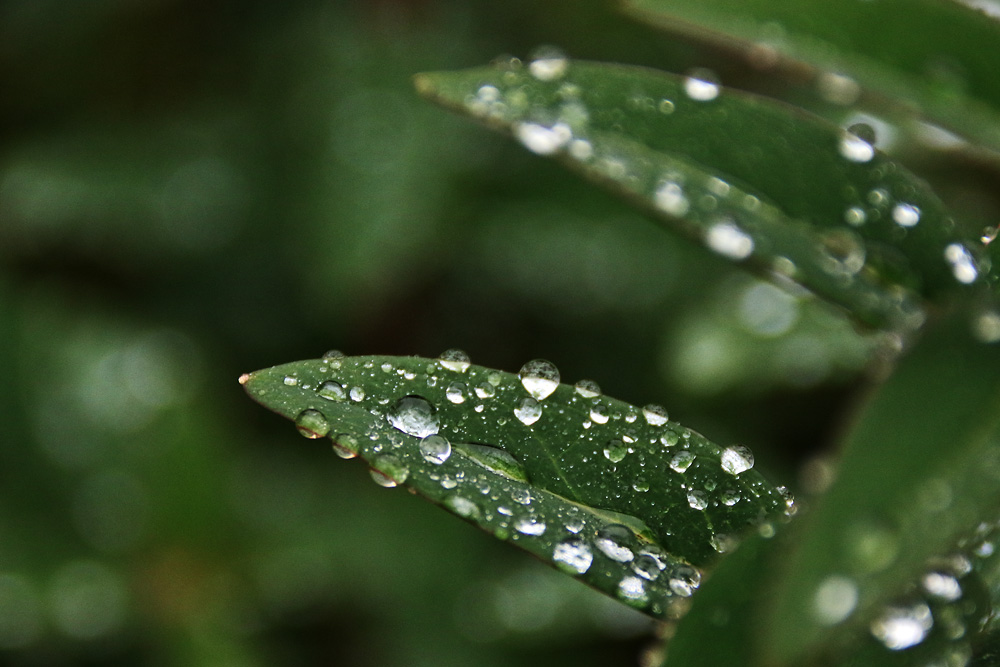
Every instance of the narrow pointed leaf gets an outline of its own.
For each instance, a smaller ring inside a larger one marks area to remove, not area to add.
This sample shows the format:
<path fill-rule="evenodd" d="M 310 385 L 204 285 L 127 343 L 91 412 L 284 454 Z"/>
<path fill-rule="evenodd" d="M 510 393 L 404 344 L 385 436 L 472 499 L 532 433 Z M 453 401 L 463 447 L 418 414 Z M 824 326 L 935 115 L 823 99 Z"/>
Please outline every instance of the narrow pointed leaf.
<path fill-rule="evenodd" d="M 290 419 L 306 437 L 331 437 L 340 454 L 361 456 L 375 471 L 376 480 L 385 485 L 399 483 L 597 588 L 655 616 L 669 615 L 677 602 L 698 587 L 702 567 L 744 530 L 788 510 L 787 492 L 769 485 L 753 468 L 752 455 L 742 447 L 721 448 L 666 418 L 660 410 L 639 409 L 620 401 L 555 382 L 521 382 L 520 376 L 475 366 L 417 358 L 380 356 L 312 360 L 291 363 L 245 375 L 241 380 L 252 399 Z"/>
<path fill-rule="evenodd" d="M 866 627 L 925 570 L 929 558 L 946 555 L 981 525 L 993 526 L 1000 515 L 1000 346 L 983 344 L 969 336 L 965 319 L 956 316 L 924 338 L 875 396 L 848 438 L 834 485 L 797 527 L 802 530 L 800 545 L 787 561 L 788 570 L 766 628 L 768 652 L 782 664 L 857 626 Z M 823 589 L 831 582 L 843 581 L 857 593 L 856 603 L 841 618 L 825 611 Z"/>
<path fill-rule="evenodd" d="M 672 30 L 713 34 L 719 39 L 743 41 L 748 48 L 768 47 L 789 58 L 825 70 L 849 75 L 862 85 L 902 101 L 980 143 L 1000 149 L 1000 78 L 996 73 L 996 64 L 1000 59 L 1000 20 L 968 5 L 975 3 L 937 0 L 828 0 L 806 6 L 794 0 L 713 0 L 690 2 L 683 0 L 625 0 L 625 6 L 638 17 Z"/>
<path fill-rule="evenodd" d="M 820 295 L 847 308 L 861 320 L 878 326 L 911 327 L 923 320 L 914 293 L 937 299 L 985 281 L 979 255 L 983 252 L 978 234 L 959 231 L 938 198 L 920 180 L 858 138 L 823 120 L 766 99 L 718 88 L 712 84 L 639 68 L 567 61 L 558 76 L 538 76 L 539 68 L 515 63 L 458 72 L 419 75 L 416 87 L 429 98 L 515 135 L 530 151 L 551 156 L 647 210 L 727 258 L 794 279 Z"/>

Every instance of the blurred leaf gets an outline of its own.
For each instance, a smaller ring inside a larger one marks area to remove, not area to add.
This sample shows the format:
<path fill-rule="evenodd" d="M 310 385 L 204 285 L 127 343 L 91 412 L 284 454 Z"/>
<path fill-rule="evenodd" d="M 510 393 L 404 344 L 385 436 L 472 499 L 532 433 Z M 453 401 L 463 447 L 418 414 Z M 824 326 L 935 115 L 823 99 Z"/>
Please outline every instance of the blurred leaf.
<path fill-rule="evenodd" d="M 849 436 L 834 485 L 803 520 L 801 544 L 787 563 L 788 573 L 779 589 L 765 644 L 772 657 L 786 662 L 829 640 L 829 631 L 869 625 L 880 611 L 927 567 L 928 558 L 944 555 L 982 522 L 996 521 L 1000 497 L 1000 348 L 973 340 L 962 317 L 952 317 L 929 334 L 902 362 L 891 378 L 881 387 Z M 834 584 L 856 596 L 856 603 L 830 610 L 825 592 Z"/>
<path fill-rule="evenodd" d="M 372 466 L 374 480 L 389 487 L 401 483 L 504 540 L 508 540 L 598 589 L 659 617 L 670 613 L 677 600 L 689 596 L 701 581 L 699 570 L 741 532 L 787 509 L 786 491 L 770 486 L 753 468 L 752 454 L 743 447 L 721 448 L 673 422 L 656 405 L 641 409 L 598 394 L 596 387 L 560 385 L 550 363 L 529 362 L 518 376 L 456 361 L 380 356 L 319 359 L 290 363 L 241 377 L 251 398 L 292 420 L 306 437 L 332 436 L 335 449 L 344 457 L 360 456 Z"/>
<path fill-rule="evenodd" d="M 418 91 L 435 101 L 514 134 L 530 151 L 553 157 L 663 219 L 725 257 L 798 282 L 871 324 L 912 327 L 923 320 L 910 289 L 934 298 L 983 280 L 976 260 L 983 247 L 974 236 L 960 233 L 937 197 L 920 180 L 873 149 L 870 144 L 821 119 L 768 100 L 723 89 L 707 79 L 685 78 L 638 68 L 569 61 L 562 58 L 537 59 L 525 68 L 517 60 L 482 69 L 419 75 Z"/>
<path fill-rule="evenodd" d="M 971 8 L 984 3 L 929 0 L 882 0 L 875 2 L 836 0 L 810 5 L 805 12 L 801 3 L 790 0 L 712 0 L 694 3 L 678 0 L 625 0 L 625 6 L 638 17 L 670 29 L 746 42 L 748 49 L 772 49 L 788 57 L 831 72 L 847 74 L 865 86 L 908 103 L 946 125 L 996 149 L 1000 148 L 1000 79 L 996 75 L 996 63 L 1000 56 L 1000 27 L 993 8 L 989 13 Z M 844 85 L 857 87 L 847 80 Z"/>

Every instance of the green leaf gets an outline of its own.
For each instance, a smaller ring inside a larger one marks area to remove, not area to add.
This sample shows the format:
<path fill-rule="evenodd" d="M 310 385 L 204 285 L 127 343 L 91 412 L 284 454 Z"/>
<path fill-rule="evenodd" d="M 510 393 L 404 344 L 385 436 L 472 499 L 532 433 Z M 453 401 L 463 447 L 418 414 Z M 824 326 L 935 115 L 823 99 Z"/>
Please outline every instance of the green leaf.
<path fill-rule="evenodd" d="M 595 387 L 559 385 L 551 364 L 530 362 L 519 376 L 457 361 L 404 357 L 374 356 L 331 358 L 290 363 L 242 376 L 241 381 L 251 398 L 295 422 L 308 438 L 332 437 L 335 449 L 345 457 L 360 456 L 372 467 L 376 481 L 387 486 L 402 484 L 497 536 L 515 544 L 593 586 L 655 616 L 671 615 L 700 582 L 701 570 L 748 527 L 785 514 L 791 502 L 786 490 L 769 485 L 753 467 L 752 453 L 741 447 L 721 448 L 669 419 L 657 405 L 641 409 L 599 394 Z"/>
<path fill-rule="evenodd" d="M 848 74 L 864 86 L 901 101 L 979 142 L 1000 150 L 1000 78 L 996 74 L 996 64 L 1000 58 L 1000 21 L 959 2 L 932 0 L 879 0 L 871 3 L 855 0 L 827 0 L 804 7 L 797 0 L 708 0 L 700 3 L 681 0 L 625 0 L 625 6 L 636 16 L 669 29 L 713 36 L 726 41 L 741 40 L 748 49 L 768 47 L 790 58 L 832 72 Z"/>
<path fill-rule="evenodd" d="M 769 638 L 764 644 L 776 662 L 789 661 L 856 627 L 867 627 L 922 573 L 930 558 L 946 555 L 981 524 L 992 525 L 999 518 L 1000 492 L 1000 346 L 984 344 L 970 337 L 963 317 L 951 317 L 928 334 L 877 392 L 848 438 L 833 487 L 795 527 L 802 530 L 800 544 L 787 561 L 787 571 L 765 630 Z M 846 607 L 827 605 L 830 586 L 856 594 L 856 603 Z"/>
<path fill-rule="evenodd" d="M 955 292 L 986 281 L 979 234 L 960 231 L 938 198 L 920 180 L 860 139 L 819 118 L 766 99 L 718 88 L 711 83 L 638 68 L 571 61 L 536 60 L 525 68 L 517 61 L 480 69 L 419 75 L 417 89 L 433 100 L 516 136 L 530 151 L 551 156 L 647 210 L 724 256 L 775 276 L 791 278 L 873 325 L 911 328 L 924 319 L 914 293 L 933 298 L 949 298 Z"/>

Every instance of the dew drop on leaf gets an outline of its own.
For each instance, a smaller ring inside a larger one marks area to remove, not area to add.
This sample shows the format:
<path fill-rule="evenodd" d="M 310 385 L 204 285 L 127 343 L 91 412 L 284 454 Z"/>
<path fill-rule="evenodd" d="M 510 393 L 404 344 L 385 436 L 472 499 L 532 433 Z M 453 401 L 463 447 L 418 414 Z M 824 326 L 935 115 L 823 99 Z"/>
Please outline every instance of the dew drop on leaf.
<path fill-rule="evenodd" d="M 515 409 L 514 413 L 518 420 L 525 425 L 529 426 L 538 421 L 542 413 L 542 405 L 532 398 L 523 398 Z"/>
<path fill-rule="evenodd" d="M 610 524 L 600 529 L 594 544 L 605 556 L 617 562 L 625 563 L 633 560 L 634 554 L 630 546 L 634 539 L 632 531 L 624 525 L 616 524 Z"/>
<path fill-rule="evenodd" d="M 717 75 L 710 70 L 703 68 L 696 68 L 689 71 L 684 81 L 684 88 L 685 92 L 692 100 L 699 101 L 710 101 L 715 99 L 719 96 L 720 89 Z"/>
<path fill-rule="evenodd" d="M 542 359 L 537 359 L 528 362 L 522 366 L 518 374 L 522 384 L 531 396 L 538 400 L 543 400 L 552 394 L 559 385 L 560 377 L 559 371 L 553 363 Z"/>
<path fill-rule="evenodd" d="M 721 454 L 721 466 L 724 471 L 732 475 L 738 475 L 754 467 L 754 457 L 752 451 L 747 447 L 740 445 L 724 448 Z"/>
<path fill-rule="evenodd" d="M 398 457 L 391 455 L 384 455 L 375 458 L 372 462 L 372 467 L 370 470 L 371 477 L 378 484 L 386 488 L 392 488 L 406 481 L 409 475 L 409 470 L 405 465 Z"/>
<path fill-rule="evenodd" d="M 919 208 L 911 204 L 905 203 L 899 203 L 892 209 L 892 218 L 898 225 L 909 228 L 915 226 L 920 220 L 921 216 L 921 212 Z"/>
<path fill-rule="evenodd" d="M 723 220 L 712 225 L 707 231 L 705 240 L 708 247 L 719 254 L 731 259 L 737 260 L 744 259 L 750 256 L 754 249 L 754 242 L 752 238 L 731 221 Z"/>
<path fill-rule="evenodd" d="M 359 452 L 359 446 L 355 437 L 348 434 L 339 434 L 334 438 L 332 447 L 334 452 L 342 459 L 351 459 L 356 457 Z"/>
<path fill-rule="evenodd" d="M 462 383 L 451 383 L 446 390 L 446 397 L 448 401 L 454 404 L 461 404 L 465 402 L 465 397 L 466 385 Z"/>
<path fill-rule="evenodd" d="M 691 466 L 696 457 L 692 452 L 686 450 L 677 453 L 671 460 L 669 464 L 669 467 L 676 472 L 683 473 Z"/>
<path fill-rule="evenodd" d="M 599 404 L 592 407 L 589 413 L 590 419 L 595 423 L 600 424 L 604 424 L 608 422 L 609 418 L 608 410 L 606 406 L 602 404 Z"/>
<path fill-rule="evenodd" d="M 661 426 L 667 423 L 668 419 L 668 413 L 663 407 L 655 404 L 648 404 L 643 409 L 643 414 L 646 421 L 653 426 Z"/>
<path fill-rule="evenodd" d="M 920 602 L 910 606 L 889 606 L 870 624 L 870 630 L 873 636 L 884 644 L 889 650 L 903 650 L 916 645 L 923 641 L 933 626 L 933 620 L 930 608 L 924 603 Z"/>
<path fill-rule="evenodd" d="M 471 363 L 469 355 L 460 349 L 449 349 L 442 353 L 438 359 L 438 363 L 446 369 L 456 372 L 463 373 L 467 371 Z"/>
<path fill-rule="evenodd" d="M 572 137 L 572 133 L 568 125 L 562 123 L 558 123 L 551 127 L 533 123 L 518 123 L 514 131 L 516 137 L 527 149 L 536 154 L 545 156 L 554 154 L 569 142 Z"/>
<path fill-rule="evenodd" d="M 443 463 L 450 457 L 452 449 L 449 440 L 438 434 L 433 434 L 422 439 L 419 444 L 419 449 L 424 460 L 435 465 L 439 465 Z"/>
<path fill-rule="evenodd" d="M 517 532 L 525 535 L 534 536 L 540 536 L 544 534 L 546 530 L 546 524 L 530 517 L 521 519 L 515 522 L 514 527 Z"/>
<path fill-rule="evenodd" d="M 672 569 L 669 580 L 669 587 L 672 592 L 681 597 L 690 597 L 696 589 L 700 586 L 701 580 L 701 573 L 695 568 L 689 565 L 681 564 Z"/>
<path fill-rule="evenodd" d="M 944 256 L 949 265 L 956 280 L 963 284 L 971 284 L 978 278 L 978 272 L 975 262 L 969 250 L 959 243 L 951 243 L 945 249 Z"/>
<path fill-rule="evenodd" d="M 445 498 L 444 505 L 450 510 L 456 514 L 464 518 L 469 519 L 477 518 L 480 514 L 480 508 L 475 502 L 467 498 L 456 493 Z"/>
<path fill-rule="evenodd" d="M 486 399 L 491 398 L 495 395 L 496 389 L 491 383 L 484 381 L 477 385 L 474 390 L 477 397 L 481 399 Z"/>
<path fill-rule="evenodd" d="M 681 185 L 672 181 L 664 181 L 659 184 L 654 194 L 654 198 L 655 206 L 660 210 L 674 217 L 682 217 L 690 210 L 690 204 L 684 193 L 683 189 Z"/>
<path fill-rule="evenodd" d="M 687 500 L 690 507 L 697 510 L 705 510 L 708 506 L 708 500 L 706 496 L 703 492 L 695 490 L 687 492 Z"/>
<path fill-rule="evenodd" d="M 357 402 L 364 400 L 366 394 L 363 388 L 359 386 L 355 386 L 350 389 L 349 395 L 352 401 Z"/>
<path fill-rule="evenodd" d="M 558 568 L 572 574 L 582 574 L 588 571 L 593 561 L 593 553 L 581 537 L 570 537 L 558 543 L 554 548 L 552 558 Z"/>
<path fill-rule="evenodd" d="M 643 605 L 648 602 L 648 596 L 643 579 L 633 576 L 623 577 L 619 584 L 617 593 L 619 598 L 627 603 L 634 604 Z"/>
<path fill-rule="evenodd" d="M 654 557 L 648 554 L 640 554 L 635 558 L 631 564 L 631 568 L 636 574 L 644 579 L 652 581 L 656 580 L 659 576 L 662 569 L 660 562 Z"/>
<path fill-rule="evenodd" d="M 603 451 L 605 458 L 614 463 L 619 463 L 627 456 L 628 452 L 627 447 L 621 439 L 611 439 L 606 445 Z"/>
<path fill-rule="evenodd" d="M 932 571 L 924 575 L 921 580 L 922 588 L 930 595 L 939 599 L 951 602 L 959 600 L 962 596 L 962 589 L 958 580 L 950 574 L 936 571 Z"/>
<path fill-rule="evenodd" d="M 339 383 L 331 380 L 322 383 L 318 388 L 317 392 L 319 396 L 327 400 L 339 402 L 344 402 L 347 398 L 347 393 L 343 386 Z"/>
<path fill-rule="evenodd" d="M 544 46 L 537 49 L 532 55 L 528 68 L 531 75 L 537 80 L 547 82 L 556 80 L 564 76 L 568 68 L 569 61 L 563 51 L 551 46 Z"/>
<path fill-rule="evenodd" d="M 411 395 L 399 399 L 387 413 L 387 419 L 392 426 L 409 435 L 422 438 L 438 433 L 439 428 L 435 408 L 425 399 L 419 396 Z"/>
<path fill-rule="evenodd" d="M 576 383 L 575 388 L 576 393 L 585 398 L 595 398 L 601 395 L 601 390 L 598 384 L 592 380 L 584 379 Z"/>
<path fill-rule="evenodd" d="M 331 427 L 325 416 L 317 410 L 312 409 L 308 409 L 301 412 L 297 417 L 295 422 L 298 432 L 305 437 L 311 439 L 317 439 L 326 436 L 329 432 Z"/>
<path fill-rule="evenodd" d="M 851 162 L 860 163 L 866 163 L 871 161 L 875 155 L 875 151 L 874 146 L 863 138 L 858 136 L 851 132 L 844 132 L 841 137 L 839 145 L 839 151 L 842 157 Z"/>

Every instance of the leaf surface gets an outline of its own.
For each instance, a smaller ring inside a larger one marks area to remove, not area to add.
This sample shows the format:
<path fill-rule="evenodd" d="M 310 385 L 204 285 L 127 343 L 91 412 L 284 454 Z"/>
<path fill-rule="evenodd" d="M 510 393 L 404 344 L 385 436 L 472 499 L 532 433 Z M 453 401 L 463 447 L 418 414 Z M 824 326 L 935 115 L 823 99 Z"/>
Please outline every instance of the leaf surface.
<path fill-rule="evenodd" d="M 524 66 L 518 61 L 473 70 L 419 75 L 417 89 L 431 99 L 514 135 L 531 151 L 552 157 L 631 201 L 725 257 L 783 279 L 792 279 L 847 309 L 863 321 L 880 326 L 911 328 L 923 321 L 918 295 L 937 299 L 988 281 L 979 236 L 958 229 L 943 205 L 926 184 L 858 138 L 821 119 L 773 101 L 717 87 L 710 82 L 631 67 L 563 60 L 559 70 L 538 68 L 543 59 Z"/>
<path fill-rule="evenodd" d="M 668 420 L 661 409 L 636 407 L 588 390 L 544 380 L 539 382 L 479 366 L 417 358 L 376 356 L 298 361 L 249 374 L 240 379 L 251 398 L 295 422 L 306 437 L 331 437 L 339 454 L 364 458 L 379 483 L 404 485 L 502 539 L 508 540 L 596 588 L 655 616 L 668 616 L 700 583 L 701 569 L 748 527 L 785 514 L 791 501 L 786 490 L 769 485 L 753 467 L 752 455 L 742 447 L 721 448 L 696 433 Z"/>

